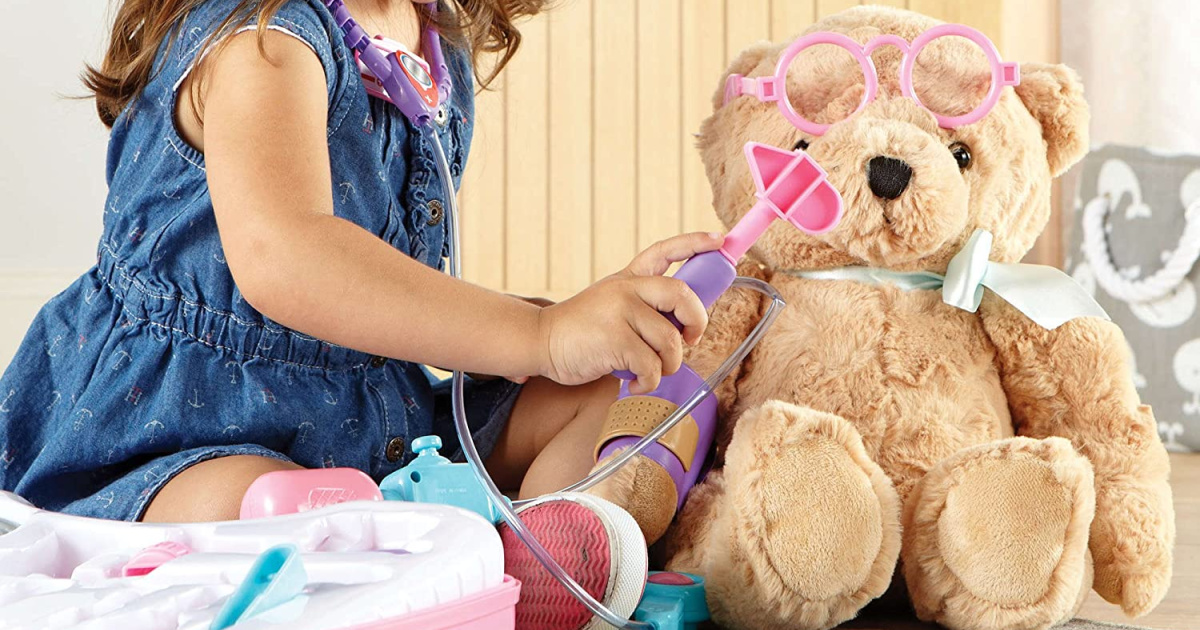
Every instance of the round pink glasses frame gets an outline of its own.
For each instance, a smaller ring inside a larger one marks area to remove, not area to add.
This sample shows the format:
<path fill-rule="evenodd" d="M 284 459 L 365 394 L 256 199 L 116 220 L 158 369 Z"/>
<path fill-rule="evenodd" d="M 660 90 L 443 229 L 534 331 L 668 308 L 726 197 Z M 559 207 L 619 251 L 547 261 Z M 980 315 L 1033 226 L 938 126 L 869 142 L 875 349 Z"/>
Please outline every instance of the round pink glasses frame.
<path fill-rule="evenodd" d="M 788 68 L 798 54 L 811 46 L 822 44 L 833 44 L 847 50 L 859 64 L 865 78 L 865 88 L 862 100 L 852 114 L 860 111 L 876 97 L 878 89 L 878 77 L 870 56 L 873 51 L 884 45 L 894 45 L 902 50 L 903 56 L 899 79 L 902 93 L 935 116 L 940 127 L 950 129 L 976 122 L 985 116 L 998 102 L 1002 87 L 1020 85 L 1019 64 L 1002 61 L 994 44 L 980 31 L 961 24 L 943 24 L 927 30 L 910 43 L 896 35 L 881 35 L 862 45 L 845 35 L 831 32 L 817 32 L 799 38 L 788 47 L 780 59 L 772 76 L 749 78 L 737 74 L 729 75 L 725 86 L 724 99 L 726 103 L 739 95 L 751 95 L 763 102 L 776 102 L 781 113 L 798 129 L 813 135 L 823 135 L 831 125 L 811 122 L 800 115 L 787 97 L 785 88 Z M 985 54 L 991 67 L 991 82 L 989 90 L 983 101 L 971 112 L 958 116 L 945 116 L 930 109 L 920 101 L 913 87 L 913 71 L 916 59 L 925 46 L 937 38 L 946 36 L 959 36 L 974 42 Z"/>

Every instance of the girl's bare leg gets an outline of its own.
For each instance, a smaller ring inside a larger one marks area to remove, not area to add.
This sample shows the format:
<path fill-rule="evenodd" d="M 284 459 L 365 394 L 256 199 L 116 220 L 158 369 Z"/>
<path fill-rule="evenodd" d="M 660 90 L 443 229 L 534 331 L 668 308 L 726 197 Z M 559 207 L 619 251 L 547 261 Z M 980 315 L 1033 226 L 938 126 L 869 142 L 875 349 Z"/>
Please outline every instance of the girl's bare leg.
<path fill-rule="evenodd" d="M 531 379 L 521 391 L 509 421 L 486 465 L 498 486 L 506 490 L 520 489 L 520 499 L 552 492 L 583 479 L 594 466 L 594 449 L 608 408 L 616 398 L 620 381 L 610 376 L 582 386 L 564 386 L 542 378 Z"/>
<path fill-rule="evenodd" d="M 172 479 L 152 500 L 143 517 L 142 522 L 200 522 L 238 519 L 242 498 L 248 488 L 258 477 L 269 472 L 284 470 L 301 470 L 300 466 L 293 463 L 267 457 L 247 455 L 239 455 L 216 458 L 199 463 L 185 470 Z"/>

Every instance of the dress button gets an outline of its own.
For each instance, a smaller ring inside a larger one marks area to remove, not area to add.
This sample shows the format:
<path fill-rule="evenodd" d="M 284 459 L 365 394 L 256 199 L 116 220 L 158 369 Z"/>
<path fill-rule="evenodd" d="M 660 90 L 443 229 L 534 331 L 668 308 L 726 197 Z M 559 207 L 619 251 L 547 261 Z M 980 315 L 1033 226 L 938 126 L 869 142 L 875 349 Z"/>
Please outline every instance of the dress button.
<path fill-rule="evenodd" d="M 385 366 L 387 362 L 387 358 L 380 356 L 375 356 L 370 359 L 369 365 L 373 368 L 381 368 Z"/>
<path fill-rule="evenodd" d="M 395 437 L 390 440 L 386 446 L 385 455 L 389 462 L 395 463 L 400 461 L 403 457 L 405 453 L 405 440 L 401 437 Z"/>
<path fill-rule="evenodd" d="M 440 127 L 444 127 L 448 121 L 449 117 L 446 107 L 442 105 L 435 114 L 434 119 L 435 123 Z"/>
<path fill-rule="evenodd" d="M 427 206 L 430 216 L 426 223 L 430 226 L 436 226 L 440 224 L 444 218 L 445 212 L 443 204 L 439 200 L 435 200 L 428 201 Z"/>

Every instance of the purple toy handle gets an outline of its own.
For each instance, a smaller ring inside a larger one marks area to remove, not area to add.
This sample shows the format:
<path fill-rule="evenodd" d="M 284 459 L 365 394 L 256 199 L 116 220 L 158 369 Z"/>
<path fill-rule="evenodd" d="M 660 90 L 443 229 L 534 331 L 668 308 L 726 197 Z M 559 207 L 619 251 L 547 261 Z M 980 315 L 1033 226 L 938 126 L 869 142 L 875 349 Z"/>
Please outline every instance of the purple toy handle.
<path fill-rule="evenodd" d="M 690 259 L 674 274 L 674 278 L 684 281 L 696 294 L 706 309 L 710 308 L 715 302 L 731 285 L 736 275 L 736 268 L 724 255 L 717 251 L 697 255 Z M 636 379 L 636 375 L 627 370 L 619 370 L 612 373 L 619 379 L 629 381 Z M 662 313 L 677 329 L 682 330 L 683 326 L 678 322 L 673 313 Z"/>

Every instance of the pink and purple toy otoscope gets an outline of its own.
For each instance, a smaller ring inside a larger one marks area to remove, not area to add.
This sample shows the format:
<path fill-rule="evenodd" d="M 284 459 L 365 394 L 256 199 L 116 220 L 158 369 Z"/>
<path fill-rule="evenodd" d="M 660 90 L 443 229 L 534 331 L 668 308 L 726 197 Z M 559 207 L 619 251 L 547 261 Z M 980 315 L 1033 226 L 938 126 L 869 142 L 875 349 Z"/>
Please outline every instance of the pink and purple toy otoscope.
<path fill-rule="evenodd" d="M 878 75 L 870 55 L 874 50 L 887 45 L 898 47 L 903 55 L 899 79 L 902 94 L 933 114 L 941 128 L 954 128 L 980 121 L 999 101 L 1001 88 L 1020 84 L 1019 65 L 1002 61 L 993 43 L 979 31 L 961 24 L 941 24 L 928 30 L 909 42 L 895 35 L 882 35 L 862 44 L 843 34 L 827 32 L 812 33 L 796 40 L 783 52 L 772 75 L 752 78 L 734 74 L 727 78 L 724 101 L 748 94 L 765 103 L 776 103 L 781 114 L 800 131 L 819 136 L 825 133 L 831 125 L 812 122 L 798 112 L 784 90 L 793 63 L 802 51 L 820 44 L 839 46 L 851 55 L 863 73 L 865 90 L 852 115 L 866 107 L 878 94 Z M 776 219 L 784 219 L 805 232 L 816 234 L 832 229 L 840 219 L 843 207 L 840 195 L 826 180 L 826 173 L 803 152 L 791 152 L 756 143 L 747 143 L 745 151 L 757 192 L 755 205 L 727 235 L 722 250 L 693 257 L 674 275 L 692 288 L 707 308 L 734 283 L 736 263 Z M 919 97 L 913 77 L 919 55 L 932 42 L 951 37 L 963 38 L 981 50 L 991 70 L 987 94 L 970 111 L 958 115 L 933 109 Z M 681 409 L 692 406 L 691 416 L 698 426 L 699 440 L 693 461 L 702 461 L 711 445 L 716 419 L 716 400 L 710 395 L 697 405 L 694 397 L 710 384 L 685 365 L 676 373 L 664 378 L 651 396 L 671 402 Z M 680 507 L 704 467 L 700 466 L 685 467 L 676 455 L 656 441 L 641 452 L 663 466 L 675 481 Z M 600 448 L 599 461 L 645 441 L 635 436 L 614 437 Z M 628 384 L 636 376 L 626 371 L 614 373 L 624 381 L 620 397 L 631 397 Z M 663 423 L 679 421 L 675 412 Z M 625 459 L 623 454 L 609 462 L 615 464 Z M 679 327 L 671 314 L 665 315 Z"/>
<path fill-rule="evenodd" d="M 840 194 L 827 180 L 826 172 L 803 151 L 789 151 L 752 141 L 745 145 L 745 154 L 756 189 L 756 203 L 730 231 L 719 250 L 698 255 L 688 260 L 673 276 L 687 283 L 707 309 L 730 288 L 736 276 L 736 264 L 757 240 L 779 218 L 810 234 L 819 234 L 832 229 L 842 217 L 843 205 Z M 680 508 L 704 467 L 696 464 L 686 468 L 677 456 L 664 446 L 654 443 L 641 453 L 664 467 L 675 482 Z M 680 408 L 705 381 L 685 364 L 676 373 L 663 377 L 658 388 L 646 395 L 665 400 Z M 702 462 L 711 445 L 715 430 L 717 402 L 711 394 L 691 412 L 700 432 L 694 462 Z M 639 442 L 637 435 L 614 438 L 602 446 L 599 455 L 600 461 Z M 626 370 L 613 373 L 623 380 L 619 398 L 630 397 L 629 382 L 636 376 Z M 680 324 L 669 314 L 664 314 L 679 328 Z"/>

